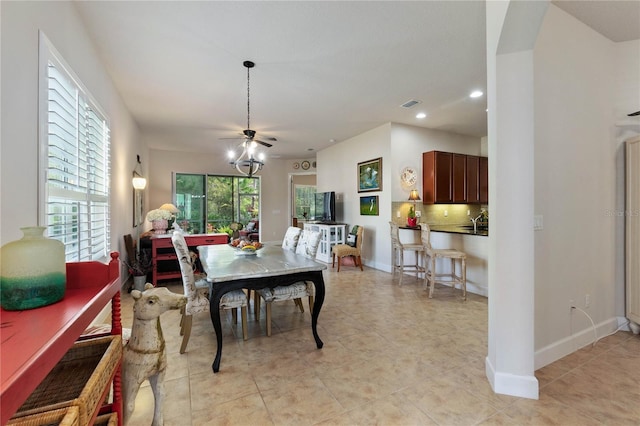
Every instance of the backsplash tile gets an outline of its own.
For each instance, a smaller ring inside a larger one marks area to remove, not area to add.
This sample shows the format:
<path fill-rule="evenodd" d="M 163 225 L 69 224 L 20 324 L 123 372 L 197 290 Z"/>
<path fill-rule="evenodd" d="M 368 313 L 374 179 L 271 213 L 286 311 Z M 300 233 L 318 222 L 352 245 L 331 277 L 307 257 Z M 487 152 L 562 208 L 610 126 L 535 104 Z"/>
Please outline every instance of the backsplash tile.
<path fill-rule="evenodd" d="M 470 205 L 464 204 L 445 204 L 425 205 L 417 202 L 416 211 L 421 211 L 421 217 L 417 222 L 425 222 L 431 225 L 454 225 L 471 223 L 470 219 L 479 215 L 482 208 L 487 209 L 487 206 L 474 204 Z M 414 204 L 408 201 L 404 202 L 392 202 L 392 217 L 394 222 L 400 225 L 406 225 L 409 208 Z M 396 217 L 400 211 L 400 218 Z M 446 210 L 447 216 L 444 215 Z M 469 210 L 469 215 L 466 214 Z"/>

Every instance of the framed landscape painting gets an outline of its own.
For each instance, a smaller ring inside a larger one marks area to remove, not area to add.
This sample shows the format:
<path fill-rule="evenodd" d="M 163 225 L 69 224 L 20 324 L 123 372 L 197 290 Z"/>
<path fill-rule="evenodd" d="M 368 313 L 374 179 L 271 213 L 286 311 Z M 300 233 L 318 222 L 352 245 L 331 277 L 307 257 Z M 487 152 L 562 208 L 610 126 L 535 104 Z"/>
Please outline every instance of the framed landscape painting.
<path fill-rule="evenodd" d="M 378 191 L 382 190 L 382 158 L 380 158 L 358 163 L 358 192 Z"/>
<path fill-rule="evenodd" d="M 379 215 L 379 208 L 378 204 L 379 199 L 378 196 L 368 196 L 364 197 L 360 197 L 360 215 Z"/>

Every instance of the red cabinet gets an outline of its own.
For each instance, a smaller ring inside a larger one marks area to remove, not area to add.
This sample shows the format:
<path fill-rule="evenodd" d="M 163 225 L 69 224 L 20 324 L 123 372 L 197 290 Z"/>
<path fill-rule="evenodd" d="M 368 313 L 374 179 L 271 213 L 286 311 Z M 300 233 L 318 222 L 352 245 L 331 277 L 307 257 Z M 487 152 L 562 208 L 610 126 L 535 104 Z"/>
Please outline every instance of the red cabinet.
<path fill-rule="evenodd" d="M 423 204 L 449 203 L 470 204 L 488 203 L 488 158 L 482 157 L 437 151 L 423 152 Z"/>
<path fill-rule="evenodd" d="M 112 309 L 112 321 L 111 334 L 121 335 L 120 288 L 118 253 L 113 252 L 109 264 L 97 262 L 70 262 L 66 264 L 67 282 L 65 294 L 61 301 L 44 307 L 21 311 L 11 311 L 1 310 L 2 328 L 0 351 L 2 358 L 0 365 L 0 401 L 1 409 L 0 424 L 4 425 L 56 365 L 78 338 L 110 301 Z M 119 363 L 112 381 L 114 393 L 112 406 L 102 409 L 117 413 L 122 425 L 122 412 L 120 367 Z M 88 413 L 94 420 L 97 413 Z"/>
<path fill-rule="evenodd" d="M 171 239 L 171 233 L 164 235 L 151 237 L 152 249 L 152 282 L 155 287 L 159 280 L 165 280 L 181 278 L 181 273 L 176 254 Z M 228 244 L 228 235 L 225 233 L 216 233 L 212 234 L 203 234 L 185 235 L 187 246 L 197 253 L 196 247 L 205 245 L 224 244 Z"/>

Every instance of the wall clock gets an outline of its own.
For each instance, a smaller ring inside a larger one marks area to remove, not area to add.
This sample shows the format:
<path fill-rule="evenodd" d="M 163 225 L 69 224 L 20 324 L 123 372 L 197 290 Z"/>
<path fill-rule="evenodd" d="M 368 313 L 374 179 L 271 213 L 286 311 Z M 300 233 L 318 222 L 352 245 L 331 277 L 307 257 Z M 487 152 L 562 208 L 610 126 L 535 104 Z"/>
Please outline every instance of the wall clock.
<path fill-rule="evenodd" d="M 308 170 L 310 167 L 310 162 L 305 160 L 301 164 L 302 169 L 304 170 Z"/>
<path fill-rule="evenodd" d="M 417 181 L 417 173 L 415 169 L 411 167 L 406 167 L 402 170 L 401 175 L 401 181 L 407 185 L 414 185 Z"/>

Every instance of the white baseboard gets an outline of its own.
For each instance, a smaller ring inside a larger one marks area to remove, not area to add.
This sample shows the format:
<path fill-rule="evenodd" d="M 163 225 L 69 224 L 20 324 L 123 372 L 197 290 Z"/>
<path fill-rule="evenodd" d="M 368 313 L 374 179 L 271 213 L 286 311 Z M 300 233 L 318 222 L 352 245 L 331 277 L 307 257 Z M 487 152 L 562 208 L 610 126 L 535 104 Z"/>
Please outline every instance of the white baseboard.
<path fill-rule="evenodd" d="M 581 331 L 576 332 L 569 336 L 536 351 L 534 358 L 534 367 L 536 370 L 552 363 L 592 343 L 597 339 L 592 326 Z M 619 329 L 623 330 L 628 328 L 628 322 L 626 318 L 618 317 L 613 317 L 596 325 L 596 330 L 597 338 L 599 339 Z"/>
<path fill-rule="evenodd" d="M 538 381 L 535 376 L 531 375 L 521 376 L 507 373 L 497 372 L 487 356 L 485 359 L 485 369 L 486 375 L 494 392 L 500 394 L 532 399 L 539 399 L 539 390 Z"/>

